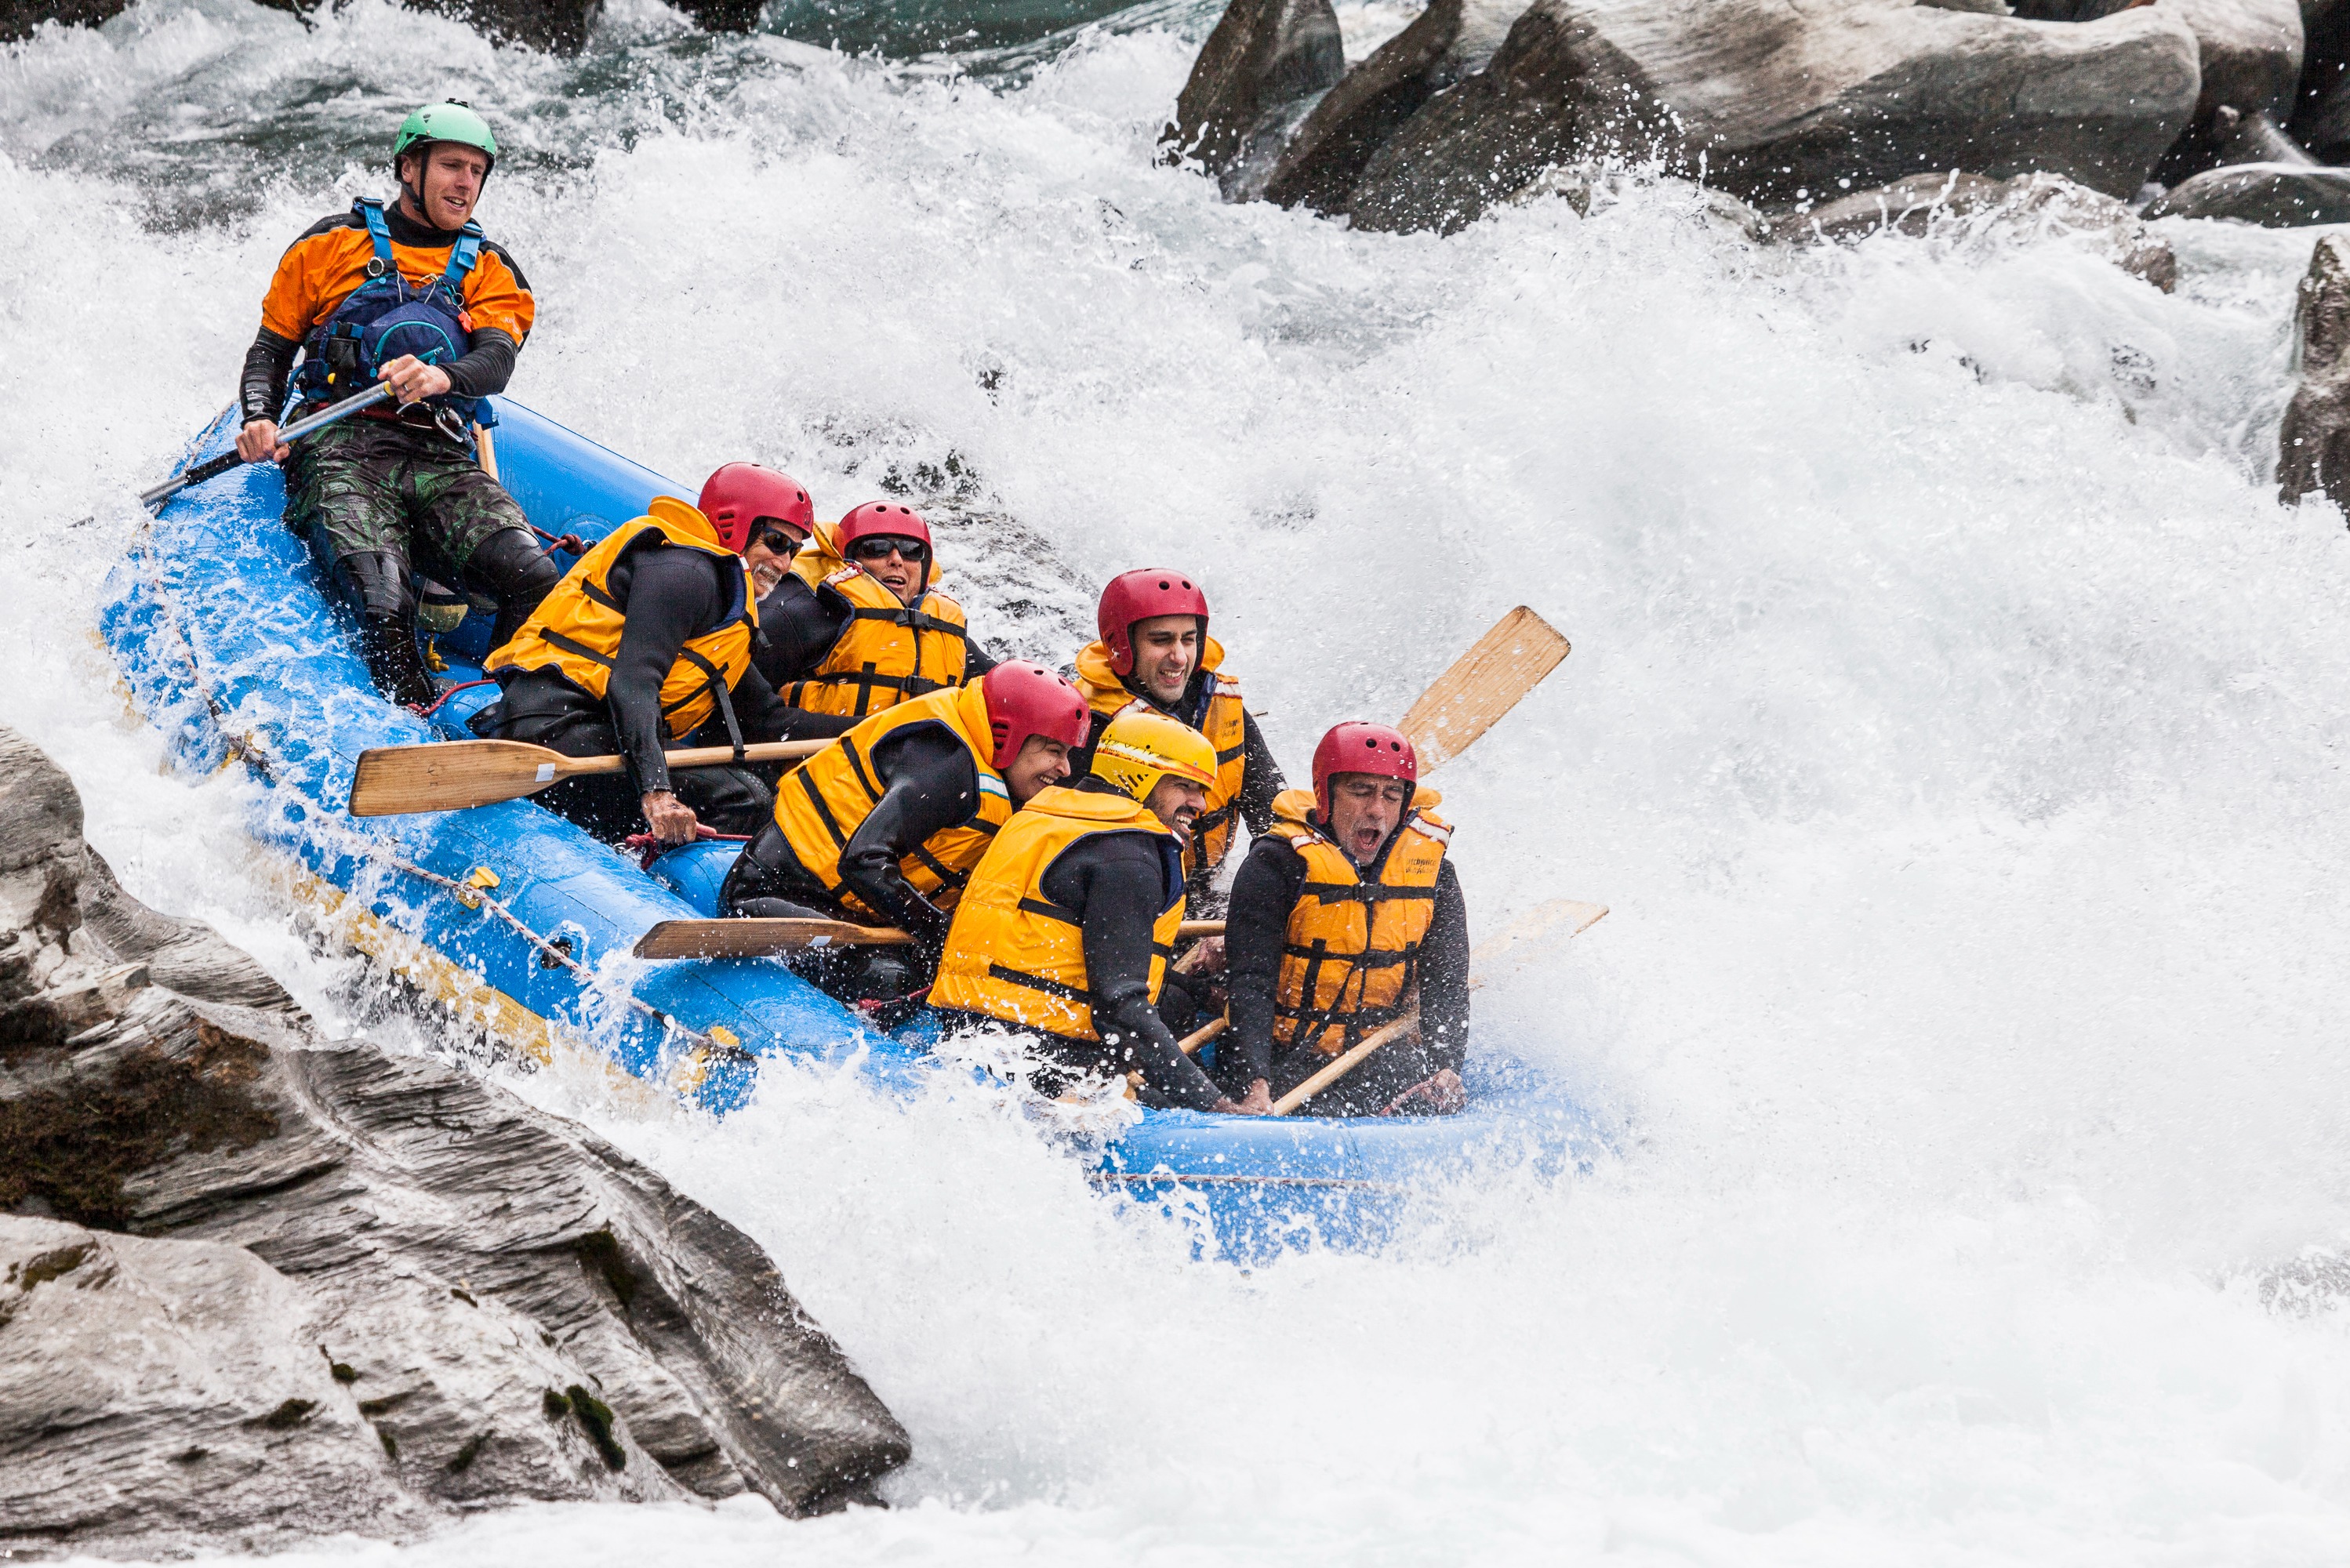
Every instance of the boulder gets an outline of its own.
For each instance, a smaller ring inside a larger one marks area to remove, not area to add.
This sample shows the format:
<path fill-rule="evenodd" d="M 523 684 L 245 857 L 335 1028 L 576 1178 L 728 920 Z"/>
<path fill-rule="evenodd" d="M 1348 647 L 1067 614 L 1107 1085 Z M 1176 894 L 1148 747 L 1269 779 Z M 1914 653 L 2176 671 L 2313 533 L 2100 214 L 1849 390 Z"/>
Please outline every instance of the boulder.
<path fill-rule="evenodd" d="M 1879 186 L 1915 173 L 1960 167 L 1996 179 L 2044 170 L 2115 196 L 2132 195 L 2191 118 L 2199 85 L 2194 35 L 2178 11 L 2160 5 L 2133 8 L 2085 26 L 2034 22 L 1885 0 L 1539 0 L 1520 17 L 1485 71 L 1434 96 L 1367 161 L 1348 208 L 1360 227 L 1457 229 L 1558 158 L 1609 151 L 1652 153 L 1749 201 L 1778 204 L 1839 189 Z"/>
<path fill-rule="evenodd" d="M 2183 217 L 2221 219 L 2270 227 L 2304 226 L 2350 222 L 2350 170 L 2298 163 L 2272 162 L 2220 167 L 2192 176 L 2151 202 L 2145 211 L 2148 218 Z"/>
<path fill-rule="evenodd" d="M 1954 171 L 1947 174 L 1917 176 L 1872 191 L 1857 192 L 1774 221 L 1773 235 L 1798 240 L 1856 241 L 1887 230 L 1913 236 L 1935 235 L 1973 249 L 2065 237 L 2084 242 L 2120 266 L 2168 293 L 2177 286 L 2177 262 L 2169 247 L 2126 203 L 2056 176 L 2038 173 L 2002 182 Z"/>
<path fill-rule="evenodd" d="M 906 1433 L 792 1296 L 757 1244 L 600 1139 L 449 1064 L 353 1041 L 325 1042 L 282 988 L 206 927 L 146 909 L 84 850 L 73 787 L 35 747 L 0 729 L 0 1556 L 20 1548 L 156 1552 L 194 1539 L 255 1551 L 326 1532 L 406 1536 L 462 1511 L 525 1501 L 720 1499 L 753 1490 L 792 1515 L 858 1502 L 909 1453 Z"/>
<path fill-rule="evenodd" d="M 2244 161 L 2224 149 L 2232 127 L 2244 117 L 2263 116 L 2280 121 L 2292 112 L 2303 68 L 2305 36 L 2298 0 L 2156 0 L 2159 5 L 2177 5 L 2198 38 L 2201 84 L 2193 120 L 2154 170 L 2154 180 L 2172 184 L 2224 162 Z"/>
<path fill-rule="evenodd" d="M 2213 125 L 2219 164 L 2273 162 L 2310 165 L 2319 162 L 2272 116 L 2264 112 L 2243 113 L 2224 104 L 2215 111 Z"/>
<path fill-rule="evenodd" d="M 1232 0 L 1198 57 L 1178 99 L 1176 116 L 1159 137 L 1170 159 L 1194 158 L 1220 179 L 1229 198 L 1248 199 L 1255 195 L 1289 131 L 1318 97 L 1339 81 L 1346 68 L 1339 26 L 1330 0 Z"/>
<path fill-rule="evenodd" d="M 2304 12 L 2306 46 L 2300 86 L 2288 127 L 2294 139 L 2321 161 L 2330 163 L 2350 162 L 2350 7 L 2335 6 L 2314 17 Z"/>
<path fill-rule="evenodd" d="M 1288 141 L 1263 187 L 1263 195 L 1284 206 L 1302 204 L 1326 213 L 1343 213 L 1367 160 L 1435 93 L 1484 68 L 1529 0 L 1434 0 L 1426 11 L 1350 72 L 1317 102 Z"/>
<path fill-rule="evenodd" d="M 2282 499 L 2293 501 L 2321 493 L 2350 513 L 2350 236 L 2328 235 L 2317 240 L 2308 269 L 2299 286 L 2297 319 L 2301 382 L 2287 408 L 2281 429 L 2278 480 Z"/>

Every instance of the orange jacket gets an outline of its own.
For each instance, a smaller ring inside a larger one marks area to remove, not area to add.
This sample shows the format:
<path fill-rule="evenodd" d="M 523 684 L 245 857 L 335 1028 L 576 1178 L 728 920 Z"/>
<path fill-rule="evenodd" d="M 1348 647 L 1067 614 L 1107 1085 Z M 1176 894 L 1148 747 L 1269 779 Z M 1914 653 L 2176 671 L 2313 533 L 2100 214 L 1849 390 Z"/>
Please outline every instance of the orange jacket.
<path fill-rule="evenodd" d="M 374 250 L 366 226 L 357 215 L 348 211 L 320 221 L 293 244 L 281 259 L 263 303 L 263 327 L 281 337 L 299 343 L 331 316 L 341 302 L 365 281 Z M 463 295 L 469 330 L 496 329 L 521 346 L 535 321 L 535 299 L 523 275 L 502 246 L 484 241 L 476 262 L 463 279 Z M 400 220 L 395 209 L 387 209 L 394 237 L 393 258 L 403 276 L 422 286 L 444 272 L 456 234 L 439 234 L 437 245 L 400 244 L 402 234 L 414 235 L 422 226 Z"/>

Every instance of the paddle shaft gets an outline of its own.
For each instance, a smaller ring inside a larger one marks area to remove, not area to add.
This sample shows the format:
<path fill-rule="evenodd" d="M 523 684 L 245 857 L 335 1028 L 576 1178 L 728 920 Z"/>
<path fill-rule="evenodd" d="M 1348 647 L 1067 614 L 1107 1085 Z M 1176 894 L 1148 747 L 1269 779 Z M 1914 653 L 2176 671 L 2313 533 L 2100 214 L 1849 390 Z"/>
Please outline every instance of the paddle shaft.
<path fill-rule="evenodd" d="M 1340 1079 L 1378 1049 L 1415 1029 L 1419 1022 L 1419 1014 L 1417 1008 L 1371 1034 L 1274 1103 L 1273 1116 L 1287 1116 L 1315 1095 Z"/>
<path fill-rule="evenodd" d="M 393 389 L 388 381 L 343 400 L 279 431 L 279 443 L 290 443 L 390 398 Z M 153 507 L 185 489 L 206 482 L 244 464 L 245 461 L 233 449 L 187 470 L 161 484 L 142 493 L 140 500 L 143 505 Z"/>
<path fill-rule="evenodd" d="M 672 770 L 726 765 L 739 760 L 748 762 L 795 761 L 811 756 L 834 743 L 828 741 L 757 742 L 744 746 L 739 759 L 732 746 L 690 748 L 664 753 L 665 763 Z M 625 759 L 616 755 L 562 759 L 555 762 L 556 781 L 569 777 L 619 773 L 625 770 Z"/>

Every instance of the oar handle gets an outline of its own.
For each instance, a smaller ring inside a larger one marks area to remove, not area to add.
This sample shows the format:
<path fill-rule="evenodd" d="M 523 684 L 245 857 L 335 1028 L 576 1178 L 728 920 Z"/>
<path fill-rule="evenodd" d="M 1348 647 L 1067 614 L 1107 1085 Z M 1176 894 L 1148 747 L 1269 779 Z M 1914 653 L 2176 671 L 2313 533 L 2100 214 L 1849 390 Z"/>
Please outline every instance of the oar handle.
<path fill-rule="evenodd" d="M 1289 1116 L 1301 1105 L 1347 1075 L 1373 1053 L 1417 1027 L 1419 1013 L 1415 1010 L 1377 1031 L 1275 1102 L 1272 1115 Z"/>
<path fill-rule="evenodd" d="M 1178 1042 L 1180 1049 L 1186 1054 L 1195 1054 L 1201 1047 L 1222 1034 L 1230 1023 L 1228 1017 L 1220 1017 Z"/>
<path fill-rule="evenodd" d="M 278 441 L 290 443 L 365 409 L 388 400 L 392 394 L 391 385 L 387 381 L 278 431 Z M 207 482 L 242 465 L 244 460 L 233 449 L 182 472 L 170 480 L 141 493 L 140 502 L 152 508 L 184 489 Z"/>
<path fill-rule="evenodd" d="M 796 761 L 814 755 L 834 743 L 827 740 L 760 742 L 744 746 L 740 760 L 749 762 Z M 551 779 L 625 772 L 626 759 L 617 755 L 553 758 Z M 732 746 L 715 746 L 681 749 L 664 752 L 665 763 L 673 770 L 724 765 L 738 760 Z"/>

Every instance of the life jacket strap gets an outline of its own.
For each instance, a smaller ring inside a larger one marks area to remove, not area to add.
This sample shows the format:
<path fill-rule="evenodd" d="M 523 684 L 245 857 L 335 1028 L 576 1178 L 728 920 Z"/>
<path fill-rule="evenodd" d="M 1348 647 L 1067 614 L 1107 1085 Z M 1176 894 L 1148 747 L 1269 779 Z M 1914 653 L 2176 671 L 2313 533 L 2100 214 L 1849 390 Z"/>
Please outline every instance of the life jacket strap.
<path fill-rule="evenodd" d="M 396 273 L 396 266 L 383 202 L 380 199 L 362 197 L 355 200 L 353 210 L 360 215 L 369 233 L 373 251 L 373 260 L 368 269 L 368 276 L 376 277 Z"/>

